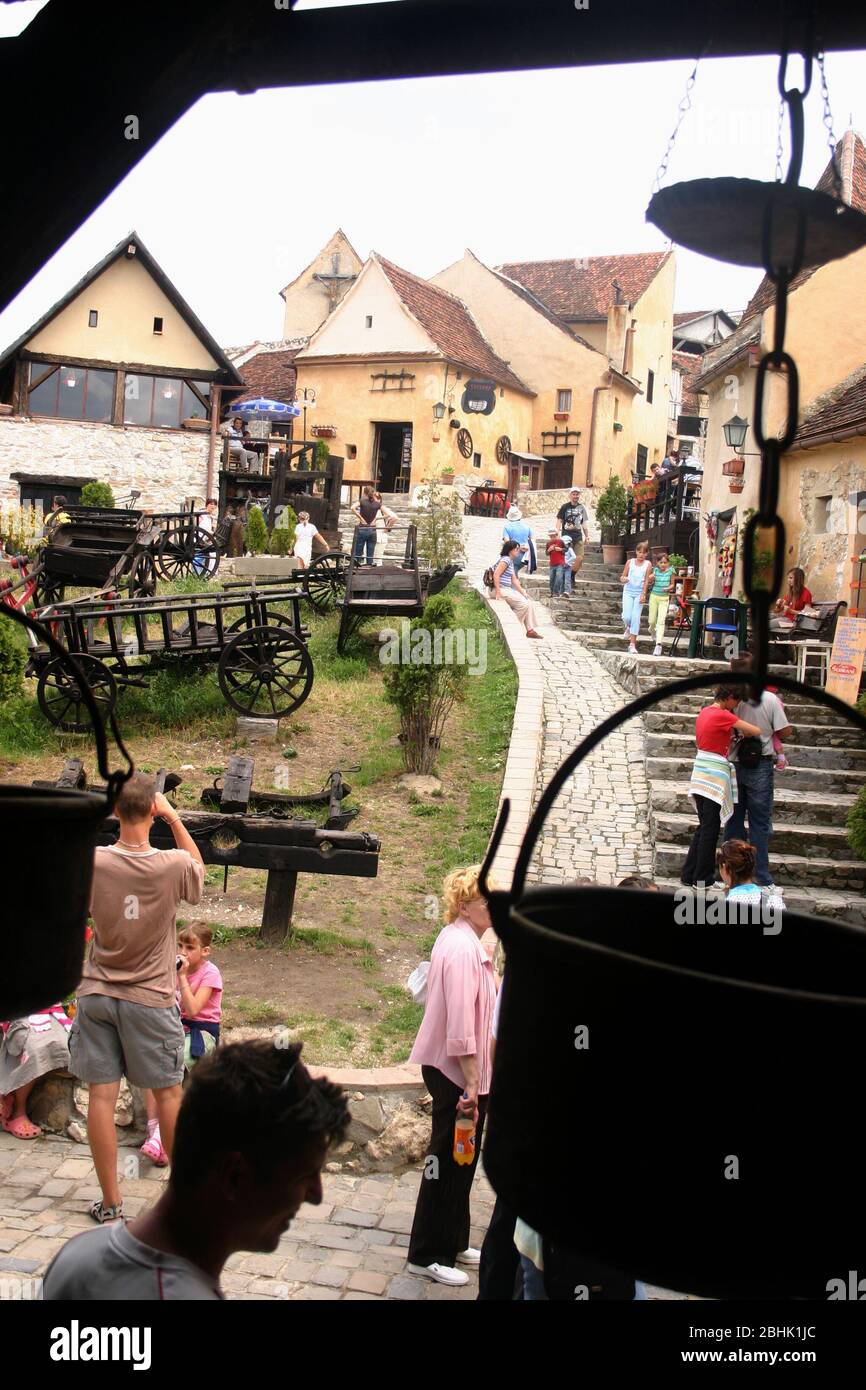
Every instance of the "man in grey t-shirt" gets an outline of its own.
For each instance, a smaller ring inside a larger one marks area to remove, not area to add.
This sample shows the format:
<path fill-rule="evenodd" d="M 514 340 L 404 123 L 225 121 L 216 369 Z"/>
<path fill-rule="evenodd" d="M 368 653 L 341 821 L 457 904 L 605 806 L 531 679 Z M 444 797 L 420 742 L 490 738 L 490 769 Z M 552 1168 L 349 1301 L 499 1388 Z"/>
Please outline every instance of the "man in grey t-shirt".
<path fill-rule="evenodd" d="M 732 760 L 737 764 L 738 799 L 732 816 L 725 828 L 725 839 L 748 839 L 756 849 L 756 878 L 760 887 L 772 889 L 774 885 L 769 866 L 769 844 L 773 831 L 772 816 L 774 792 L 774 771 L 776 755 L 773 744 L 774 734 L 784 741 L 790 737 L 793 731 L 782 704 L 777 695 L 765 689 L 758 703 L 752 699 L 749 690 L 734 710 L 736 716 L 761 729 L 761 758 L 755 767 L 741 766 L 735 749 Z M 750 671 L 751 659 L 746 657 L 732 663 L 732 671 L 741 676 Z M 745 829 L 748 818 L 748 837 Z"/>
<path fill-rule="evenodd" d="M 322 1199 L 321 1171 L 332 1143 L 341 1141 L 350 1120 L 345 1092 L 323 1077 L 314 1080 L 300 1062 L 300 1044 L 282 1045 L 274 1038 L 221 1046 L 197 1064 L 185 1093 L 177 1123 L 171 1174 L 157 1203 L 126 1226 L 117 1222 L 73 1238 L 57 1253 L 44 1278 L 43 1295 L 46 1301 L 212 1300 L 221 1298 L 220 1274 L 230 1255 L 239 1251 L 273 1252 L 303 1203 L 319 1204 Z"/>

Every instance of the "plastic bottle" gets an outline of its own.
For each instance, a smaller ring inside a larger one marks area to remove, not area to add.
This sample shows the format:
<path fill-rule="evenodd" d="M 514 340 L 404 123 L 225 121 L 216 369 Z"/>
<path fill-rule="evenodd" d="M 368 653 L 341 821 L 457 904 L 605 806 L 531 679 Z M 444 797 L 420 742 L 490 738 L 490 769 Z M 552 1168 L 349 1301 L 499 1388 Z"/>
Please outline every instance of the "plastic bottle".
<path fill-rule="evenodd" d="M 470 1164 L 474 1161 L 475 1153 L 475 1141 L 476 1127 L 473 1115 L 458 1114 L 455 1124 L 453 1148 L 453 1160 L 459 1164 Z M 468 1093 L 464 1090 L 463 1099 L 468 1099 Z"/>

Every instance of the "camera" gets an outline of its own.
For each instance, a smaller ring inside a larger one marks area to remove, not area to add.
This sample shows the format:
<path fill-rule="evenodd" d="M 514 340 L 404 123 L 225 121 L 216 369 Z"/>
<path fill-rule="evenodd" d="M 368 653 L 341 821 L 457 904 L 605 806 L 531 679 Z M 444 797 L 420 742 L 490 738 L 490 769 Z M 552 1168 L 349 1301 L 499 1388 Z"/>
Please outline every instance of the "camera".
<path fill-rule="evenodd" d="M 176 955 L 176 972 L 179 972 L 183 964 L 183 959 L 180 955 Z"/>

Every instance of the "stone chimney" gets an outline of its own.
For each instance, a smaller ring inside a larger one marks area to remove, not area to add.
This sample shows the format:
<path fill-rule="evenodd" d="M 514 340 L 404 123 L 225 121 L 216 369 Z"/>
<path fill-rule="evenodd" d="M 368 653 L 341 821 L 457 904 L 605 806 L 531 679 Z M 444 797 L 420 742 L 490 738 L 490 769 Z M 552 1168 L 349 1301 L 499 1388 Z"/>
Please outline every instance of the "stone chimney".
<path fill-rule="evenodd" d="M 623 371 L 629 308 L 628 304 L 623 302 L 616 302 L 608 309 L 605 351 L 613 367 L 619 371 Z"/>

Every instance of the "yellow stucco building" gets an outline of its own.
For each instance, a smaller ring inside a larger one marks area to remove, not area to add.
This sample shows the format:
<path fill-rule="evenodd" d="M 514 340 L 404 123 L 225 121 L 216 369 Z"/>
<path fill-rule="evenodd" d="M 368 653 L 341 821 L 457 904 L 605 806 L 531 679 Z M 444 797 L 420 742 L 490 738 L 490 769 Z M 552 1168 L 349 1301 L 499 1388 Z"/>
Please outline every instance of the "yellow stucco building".
<path fill-rule="evenodd" d="M 866 253 L 865 249 L 794 277 L 789 294 L 785 346 L 797 364 L 800 384 L 800 421 L 794 445 L 782 460 L 779 510 L 786 529 L 786 567 L 801 566 L 815 600 L 843 600 L 857 606 L 857 561 L 866 544 L 863 507 L 866 500 L 866 396 L 863 385 L 866 339 L 862 308 L 866 294 Z M 706 396 L 708 417 L 702 509 L 719 517 L 718 536 L 739 531 L 759 499 L 760 460 L 753 430 L 756 370 L 760 355 L 772 345 L 774 316 L 772 284 L 764 277 L 734 333 L 706 357 L 695 384 Z M 866 213 L 866 148 L 861 138 L 850 129 L 835 148 L 842 177 L 842 200 Z M 723 426 L 734 414 L 748 421 L 741 492 L 738 481 L 722 471 L 734 454 L 724 441 Z M 720 592 L 719 549 L 704 533 L 701 544 L 701 570 L 706 593 Z M 764 426 L 769 432 L 780 423 L 786 393 L 772 375 Z M 736 597 L 742 590 L 742 553 L 738 553 L 730 587 Z M 816 187 L 832 192 L 832 168 L 829 164 Z"/>

